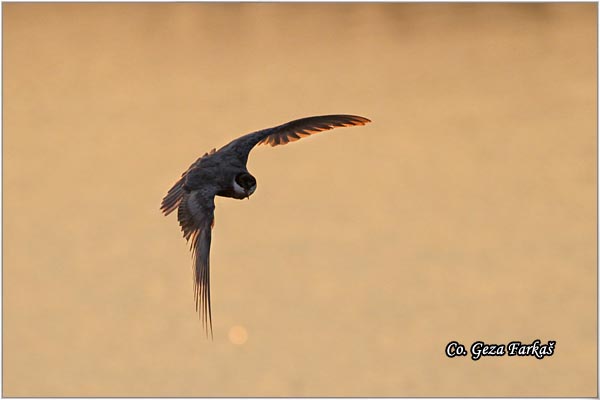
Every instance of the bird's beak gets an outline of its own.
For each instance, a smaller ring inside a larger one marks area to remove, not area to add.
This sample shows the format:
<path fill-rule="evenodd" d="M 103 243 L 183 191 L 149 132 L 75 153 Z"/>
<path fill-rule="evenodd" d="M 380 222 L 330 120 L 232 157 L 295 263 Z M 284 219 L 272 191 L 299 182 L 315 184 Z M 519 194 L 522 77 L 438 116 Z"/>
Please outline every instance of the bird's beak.
<path fill-rule="evenodd" d="M 249 199 L 250 193 L 249 195 L 248 191 L 245 191 L 246 197 L 249 201 Z"/>

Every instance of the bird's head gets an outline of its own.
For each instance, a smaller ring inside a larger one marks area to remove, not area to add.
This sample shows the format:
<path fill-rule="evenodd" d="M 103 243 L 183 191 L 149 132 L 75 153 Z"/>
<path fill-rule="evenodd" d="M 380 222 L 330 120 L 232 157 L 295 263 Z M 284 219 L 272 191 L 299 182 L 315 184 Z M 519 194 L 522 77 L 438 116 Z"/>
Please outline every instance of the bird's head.
<path fill-rule="evenodd" d="M 242 196 L 239 198 L 245 198 L 243 197 L 249 198 L 249 196 L 253 194 L 256 188 L 256 180 L 253 176 L 246 172 L 243 172 L 236 175 L 233 182 L 234 190 L 237 195 Z"/>

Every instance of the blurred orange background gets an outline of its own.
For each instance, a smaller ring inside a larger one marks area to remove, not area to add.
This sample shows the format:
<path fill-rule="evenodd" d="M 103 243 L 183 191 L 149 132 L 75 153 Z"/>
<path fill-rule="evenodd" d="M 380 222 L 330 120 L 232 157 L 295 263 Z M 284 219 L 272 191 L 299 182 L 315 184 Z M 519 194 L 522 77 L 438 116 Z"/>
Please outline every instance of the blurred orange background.
<path fill-rule="evenodd" d="M 4 103 L 3 396 L 597 396 L 596 137 L 597 4 L 114 4 L 4 3 L 3 8 Z M 259 187 L 249 202 L 217 198 L 211 262 L 214 341 L 207 340 L 194 309 L 190 253 L 173 215 L 165 219 L 157 209 L 168 188 L 198 156 L 243 134 L 305 116 L 333 113 L 359 114 L 374 120 L 366 127 L 337 129 L 277 148 L 257 147 L 247 164 Z M 444 351 L 447 342 L 528 343 L 536 339 L 557 341 L 555 356 L 540 360 L 530 357 L 446 358 Z"/>

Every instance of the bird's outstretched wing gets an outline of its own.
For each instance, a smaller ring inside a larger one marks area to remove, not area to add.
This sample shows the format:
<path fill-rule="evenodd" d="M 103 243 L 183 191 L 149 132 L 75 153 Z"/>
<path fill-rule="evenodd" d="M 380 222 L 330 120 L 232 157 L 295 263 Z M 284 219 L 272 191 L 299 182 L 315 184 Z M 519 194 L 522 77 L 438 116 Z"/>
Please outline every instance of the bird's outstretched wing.
<path fill-rule="evenodd" d="M 178 208 L 178 218 L 184 237 L 190 244 L 190 248 L 193 253 L 194 296 L 196 307 L 208 335 L 209 330 L 212 338 L 212 325 L 210 295 L 210 266 L 209 261 L 212 228 L 214 221 L 214 201 L 215 191 L 210 187 L 206 187 L 189 192 L 183 191 Z"/>
<path fill-rule="evenodd" d="M 322 116 L 316 116 L 299 119 L 274 127 L 248 134 L 237 139 L 228 144 L 221 150 L 232 150 L 245 162 L 250 151 L 256 144 L 269 144 L 272 146 L 283 145 L 309 135 L 323 131 L 330 130 L 339 127 L 345 127 L 363 125 L 372 121 L 364 117 L 352 115 L 326 115 Z"/>

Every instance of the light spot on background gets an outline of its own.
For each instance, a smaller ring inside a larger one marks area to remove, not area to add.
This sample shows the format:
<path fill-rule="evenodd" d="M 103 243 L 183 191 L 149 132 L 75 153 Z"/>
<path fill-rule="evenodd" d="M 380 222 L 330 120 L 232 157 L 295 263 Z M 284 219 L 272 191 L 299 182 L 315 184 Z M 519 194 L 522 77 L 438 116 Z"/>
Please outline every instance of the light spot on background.
<path fill-rule="evenodd" d="M 242 345 L 246 342 L 248 337 L 246 329 L 242 326 L 234 326 L 230 328 L 228 336 L 230 341 L 234 344 L 238 345 Z"/>

